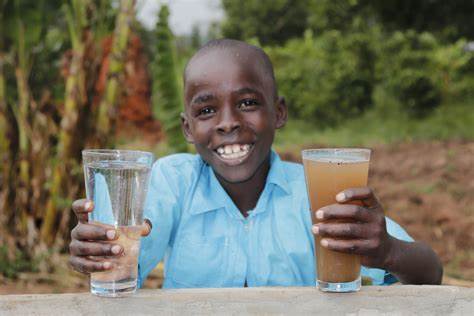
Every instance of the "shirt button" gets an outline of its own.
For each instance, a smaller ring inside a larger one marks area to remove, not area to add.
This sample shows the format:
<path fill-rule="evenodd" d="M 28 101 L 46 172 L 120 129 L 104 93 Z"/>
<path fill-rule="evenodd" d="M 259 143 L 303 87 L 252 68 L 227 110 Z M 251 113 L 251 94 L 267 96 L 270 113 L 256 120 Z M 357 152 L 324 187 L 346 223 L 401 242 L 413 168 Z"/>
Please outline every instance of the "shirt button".
<path fill-rule="evenodd" d="M 247 231 L 249 231 L 252 225 L 252 222 L 250 221 L 244 224 L 244 229 Z"/>

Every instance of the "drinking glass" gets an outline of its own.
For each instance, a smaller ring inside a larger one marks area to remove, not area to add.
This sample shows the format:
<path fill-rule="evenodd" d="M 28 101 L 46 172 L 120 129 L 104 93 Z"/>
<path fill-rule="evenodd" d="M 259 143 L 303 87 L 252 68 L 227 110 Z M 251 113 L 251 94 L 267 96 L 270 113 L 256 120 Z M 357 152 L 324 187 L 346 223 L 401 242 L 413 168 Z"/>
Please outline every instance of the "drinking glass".
<path fill-rule="evenodd" d="M 148 185 L 153 156 L 150 152 L 124 150 L 89 149 L 82 152 L 87 199 L 94 201 L 94 209 L 89 215 L 89 223 L 115 229 L 119 237 L 113 242 L 123 246 L 123 252 L 120 256 L 102 257 L 93 259 L 112 262 L 112 270 L 101 272 L 91 273 L 91 293 L 102 296 L 116 297 L 134 293 L 137 287 L 138 256 L 140 244 L 141 228 L 143 221 L 143 207 L 148 188 Z"/>
<path fill-rule="evenodd" d="M 367 149 L 334 148 L 326 149 L 310 149 L 301 151 L 304 166 L 306 183 L 311 210 L 312 222 L 316 225 L 320 220 L 315 219 L 315 212 L 322 207 L 336 203 L 335 195 L 346 189 L 356 187 L 362 187 L 367 185 L 370 155 L 371 151 Z M 330 250 L 321 246 L 321 237 L 315 236 L 317 274 L 317 284 L 320 290 L 330 292 L 345 292 L 358 291 L 361 285 L 360 270 L 360 257 L 356 255 L 343 253 Z"/>

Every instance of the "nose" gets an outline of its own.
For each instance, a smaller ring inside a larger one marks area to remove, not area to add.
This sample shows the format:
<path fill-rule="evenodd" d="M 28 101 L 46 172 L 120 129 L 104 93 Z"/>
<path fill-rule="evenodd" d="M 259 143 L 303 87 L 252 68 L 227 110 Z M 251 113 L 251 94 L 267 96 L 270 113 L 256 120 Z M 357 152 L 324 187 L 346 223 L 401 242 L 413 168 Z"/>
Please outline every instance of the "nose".
<path fill-rule="evenodd" d="M 236 110 L 231 107 L 224 107 L 221 112 L 220 119 L 216 127 L 216 129 L 219 133 L 224 134 L 230 134 L 234 132 L 239 129 L 240 129 L 241 126 L 240 117 L 235 111 Z"/>

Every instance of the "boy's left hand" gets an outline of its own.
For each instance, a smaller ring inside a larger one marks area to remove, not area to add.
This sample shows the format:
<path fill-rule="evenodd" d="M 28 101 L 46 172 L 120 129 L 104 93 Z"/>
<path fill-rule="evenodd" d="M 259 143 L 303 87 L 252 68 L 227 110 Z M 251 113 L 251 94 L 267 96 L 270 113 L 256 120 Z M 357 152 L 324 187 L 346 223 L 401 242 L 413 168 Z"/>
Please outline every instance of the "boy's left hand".
<path fill-rule="evenodd" d="M 321 241 L 321 245 L 329 249 L 341 252 L 357 254 L 361 256 L 361 263 L 365 266 L 379 268 L 384 268 L 390 255 L 392 241 L 392 237 L 387 233 L 384 212 L 381 205 L 371 189 L 366 187 L 347 189 L 337 194 L 336 199 L 338 203 L 326 206 L 316 211 L 316 219 L 321 222 L 313 225 L 313 232 L 317 235 L 322 237 Z"/>

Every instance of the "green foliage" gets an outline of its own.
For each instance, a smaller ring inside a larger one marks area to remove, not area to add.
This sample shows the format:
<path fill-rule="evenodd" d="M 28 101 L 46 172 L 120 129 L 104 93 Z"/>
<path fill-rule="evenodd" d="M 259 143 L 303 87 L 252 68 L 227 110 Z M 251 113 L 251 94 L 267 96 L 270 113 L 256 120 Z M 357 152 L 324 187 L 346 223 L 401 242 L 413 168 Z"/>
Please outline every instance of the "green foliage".
<path fill-rule="evenodd" d="M 386 89 L 398 98 L 405 111 L 414 117 L 422 117 L 426 116 L 441 104 L 442 100 L 464 99 L 473 96 L 472 87 L 474 80 L 474 54 L 464 49 L 466 41 L 462 40 L 450 45 L 441 45 L 431 33 L 417 33 L 413 31 L 406 32 L 396 32 L 381 45 L 377 66 L 377 73 Z"/>
<path fill-rule="evenodd" d="M 378 0 L 359 0 L 358 2 L 370 8 L 375 16 L 384 26 L 389 31 L 414 29 L 419 32 L 427 31 L 433 32 L 449 39 L 457 39 L 463 36 L 474 40 L 474 20 L 471 13 L 474 12 L 474 1 L 470 0 L 458 0 L 454 1 L 436 0 L 386 0 L 382 1 Z"/>
<path fill-rule="evenodd" d="M 30 72 L 29 81 L 32 95 L 39 98 L 44 91 L 40 88 L 44 82 L 54 83 L 52 91 L 54 96 L 59 97 L 63 89 L 58 77 L 61 56 L 64 52 L 67 33 L 63 32 L 65 25 L 63 18 L 58 20 L 58 16 L 62 16 L 61 6 L 64 1 L 59 0 L 47 1 L 22 1 L 4 0 L 0 2 L 0 7 L 3 12 L 0 21 L 0 51 L 12 53 L 20 57 L 15 61 Z M 13 82 L 14 72 L 6 68 L 7 84 Z M 15 88 L 8 86 L 7 93 L 8 98 L 16 98 Z"/>
<path fill-rule="evenodd" d="M 224 37 L 239 39 L 248 39 L 256 36 L 263 45 L 282 44 L 288 39 L 301 36 L 305 30 L 307 25 L 308 5 L 311 0 L 243 0 L 239 1 L 231 0 L 222 0 L 222 6 L 226 14 L 227 18 L 223 23 L 222 30 Z"/>
<path fill-rule="evenodd" d="M 153 111 L 155 116 L 160 120 L 164 127 L 166 133 L 168 145 L 176 152 L 187 151 L 187 145 L 182 134 L 180 114 L 183 108 L 180 93 L 176 71 L 176 60 L 173 36 L 168 25 L 169 8 L 164 4 L 159 11 L 159 19 L 156 29 L 156 37 L 157 39 L 154 65 L 153 70 Z"/>
<path fill-rule="evenodd" d="M 34 272 L 37 271 L 37 260 L 32 260 L 23 253 L 17 250 L 13 259 L 10 259 L 8 255 L 8 250 L 6 246 L 0 246 L 0 274 L 8 278 L 13 278 L 17 277 L 18 273 L 26 271 L 30 271 Z"/>
<path fill-rule="evenodd" d="M 374 22 L 374 17 L 369 14 L 370 9 L 363 1 L 357 0 L 315 0 L 310 1 L 308 13 L 308 23 L 307 27 L 313 30 L 317 34 L 330 30 L 338 30 L 344 32 L 350 32 L 356 29 L 361 29 L 367 27 Z"/>
<path fill-rule="evenodd" d="M 462 39 L 452 44 L 440 46 L 433 54 L 433 59 L 436 73 L 435 74 L 434 79 L 440 87 L 442 92 L 443 98 L 448 99 L 470 99 L 474 98 L 474 52 L 466 51 L 466 40 Z"/>
<path fill-rule="evenodd" d="M 394 33 L 382 46 L 378 62 L 377 69 L 384 84 L 391 93 L 397 97 L 406 111 L 415 117 L 424 117 L 440 104 L 440 91 L 433 81 L 433 71 L 432 54 L 438 45 L 436 40 L 430 33 L 425 33 L 419 34 L 413 31 L 409 31 L 405 33 L 399 32 Z"/>
<path fill-rule="evenodd" d="M 474 141 L 474 110 L 474 98 L 455 103 L 446 103 L 441 105 L 425 118 L 413 118 L 403 111 L 398 101 L 379 86 L 374 93 L 374 107 L 359 117 L 349 120 L 338 126 L 321 130 L 318 126 L 307 120 L 289 120 L 286 127 L 278 132 L 275 142 L 275 148 L 280 151 L 299 151 L 302 145 L 307 146 L 315 145 L 322 146 L 365 146 L 369 147 L 380 144 L 433 140 L 451 140 Z"/>
<path fill-rule="evenodd" d="M 374 52 L 370 44 L 370 37 L 362 33 L 356 33 L 349 37 L 344 36 L 338 31 L 329 31 L 316 38 L 308 31 L 302 40 L 292 40 L 282 47 L 267 48 L 267 51 L 274 64 L 280 94 L 286 97 L 290 113 L 293 117 L 309 119 L 320 127 L 334 125 L 348 118 L 359 115 L 372 106 L 372 91 L 375 79 L 374 74 Z"/>

